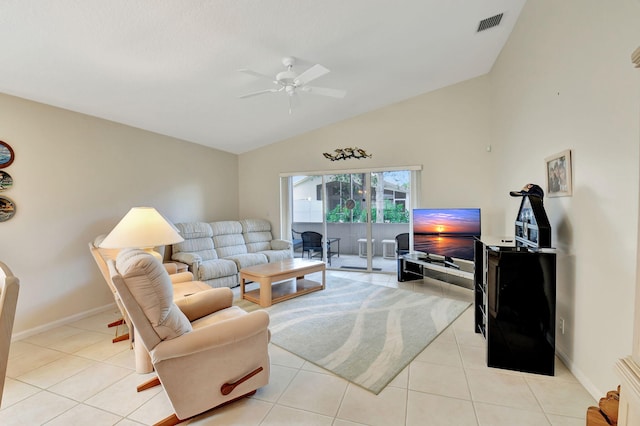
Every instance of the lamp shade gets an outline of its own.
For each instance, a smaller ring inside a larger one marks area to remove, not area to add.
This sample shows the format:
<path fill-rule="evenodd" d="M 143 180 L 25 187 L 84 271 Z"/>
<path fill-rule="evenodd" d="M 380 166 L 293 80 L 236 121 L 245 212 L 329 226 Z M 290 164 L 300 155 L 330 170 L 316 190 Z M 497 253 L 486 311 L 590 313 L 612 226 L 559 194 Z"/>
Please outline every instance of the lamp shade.
<path fill-rule="evenodd" d="M 167 221 L 155 208 L 149 207 L 134 207 L 129 211 L 99 245 L 102 248 L 150 248 L 172 244 L 184 241 L 174 226 Z"/>

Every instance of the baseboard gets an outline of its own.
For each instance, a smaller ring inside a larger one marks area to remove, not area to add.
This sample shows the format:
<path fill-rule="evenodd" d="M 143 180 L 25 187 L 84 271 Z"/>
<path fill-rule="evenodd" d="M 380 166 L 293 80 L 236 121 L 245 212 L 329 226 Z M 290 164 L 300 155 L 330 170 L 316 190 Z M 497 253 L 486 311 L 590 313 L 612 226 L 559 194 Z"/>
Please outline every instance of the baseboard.
<path fill-rule="evenodd" d="M 556 354 L 578 381 L 591 395 L 596 402 L 604 395 L 606 395 L 606 391 L 602 391 L 595 386 L 580 369 L 576 367 L 566 353 L 565 353 L 556 346 Z"/>
<path fill-rule="evenodd" d="M 51 322 L 47 324 L 32 328 L 12 335 L 12 342 L 21 340 L 29 337 L 55 328 L 64 325 L 66 325 L 93 315 L 113 309 L 117 309 L 115 303 L 110 303 L 110 304 L 95 308 L 61 319 Z"/>

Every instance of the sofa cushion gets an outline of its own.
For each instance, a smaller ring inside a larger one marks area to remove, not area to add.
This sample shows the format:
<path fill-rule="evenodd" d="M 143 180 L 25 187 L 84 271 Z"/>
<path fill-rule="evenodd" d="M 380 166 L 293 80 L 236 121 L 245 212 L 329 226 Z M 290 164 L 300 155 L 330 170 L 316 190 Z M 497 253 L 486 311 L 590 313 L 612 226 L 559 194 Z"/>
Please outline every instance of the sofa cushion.
<path fill-rule="evenodd" d="M 175 225 L 181 235 L 186 240 L 172 245 L 172 260 L 180 260 L 180 253 L 188 253 L 197 254 L 202 261 L 214 259 L 218 259 L 217 253 L 214 249 L 214 244 L 212 238 L 213 233 L 209 224 L 200 222 L 194 222 L 190 223 L 178 223 Z"/>
<path fill-rule="evenodd" d="M 244 239 L 247 249 L 248 253 L 253 253 L 272 249 L 271 244 L 272 236 L 270 232 L 264 231 L 257 232 L 252 232 L 243 234 Z"/>
<path fill-rule="evenodd" d="M 213 236 L 213 243 L 217 254 L 219 258 L 226 258 L 233 255 L 246 254 L 247 250 L 242 234 L 231 234 L 227 235 Z"/>
<path fill-rule="evenodd" d="M 268 250 L 272 250 L 271 242 L 273 238 L 271 232 L 271 225 L 267 220 L 261 219 L 244 219 L 240 221 L 243 232 L 243 236 L 247 249 L 249 253 L 263 252 Z"/>
<path fill-rule="evenodd" d="M 212 231 L 212 236 L 226 235 L 231 234 L 235 234 L 242 235 L 242 227 L 239 221 L 218 221 L 209 223 Z"/>
<path fill-rule="evenodd" d="M 224 277 L 236 274 L 239 272 L 236 264 L 233 260 L 227 259 L 217 259 L 203 262 L 198 269 L 198 275 L 197 279 L 203 281 Z"/>
<path fill-rule="evenodd" d="M 242 228 L 242 232 L 246 234 L 246 233 L 259 232 L 267 232 L 271 233 L 271 225 L 269 221 L 262 219 L 244 219 L 239 221 Z"/>
<path fill-rule="evenodd" d="M 264 264 L 268 263 L 268 258 L 264 254 L 258 253 L 246 253 L 237 255 L 229 256 L 225 259 L 233 260 L 237 265 L 238 270 L 247 267 Z"/>
<path fill-rule="evenodd" d="M 179 223 L 175 224 L 176 228 L 180 231 L 181 236 L 185 239 L 189 239 L 211 237 L 213 236 L 213 232 L 210 225 L 208 223 L 200 222 L 188 222 L 184 223 Z"/>
<path fill-rule="evenodd" d="M 116 261 L 116 268 L 122 276 L 129 290 L 162 341 L 174 338 L 193 330 L 190 322 L 173 301 L 173 287 L 168 274 L 159 260 L 149 253 L 139 249 L 122 249 L 118 255 Z"/>
<path fill-rule="evenodd" d="M 227 258 L 229 257 L 247 253 L 247 248 L 242 233 L 242 227 L 239 221 L 220 221 L 210 223 L 213 235 L 213 244 L 219 258 Z"/>
<path fill-rule="evenodd" d="M 267 257 L 269 263 L 277 262 L 283 260 L 293 258 L 292 253 L 290 249 L 285 250 L 267 250 L 259 252 Z"/>

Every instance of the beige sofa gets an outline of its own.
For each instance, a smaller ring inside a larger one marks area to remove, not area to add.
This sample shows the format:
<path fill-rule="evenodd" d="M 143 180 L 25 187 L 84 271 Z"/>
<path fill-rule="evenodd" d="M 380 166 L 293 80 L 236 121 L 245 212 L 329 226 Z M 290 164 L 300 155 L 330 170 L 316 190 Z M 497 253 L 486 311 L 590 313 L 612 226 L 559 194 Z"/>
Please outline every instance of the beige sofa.
<path fill-rule="evenodd" d="M 240 269 L 251 266 L 284 260 L 293 257 L 292 245 L 290 241 L 272 238 L 271 225 L 268 221 L 260 219 L 247 219 L 238 221 L 198 222 L 175 223 L 184 241 L 171 246 L 171 259 L 189 265 L 189 269 L 193 274 L 195 280 L 202 281 L 213 287 L 234 287 L 239 285 L 239 273 Z"/>

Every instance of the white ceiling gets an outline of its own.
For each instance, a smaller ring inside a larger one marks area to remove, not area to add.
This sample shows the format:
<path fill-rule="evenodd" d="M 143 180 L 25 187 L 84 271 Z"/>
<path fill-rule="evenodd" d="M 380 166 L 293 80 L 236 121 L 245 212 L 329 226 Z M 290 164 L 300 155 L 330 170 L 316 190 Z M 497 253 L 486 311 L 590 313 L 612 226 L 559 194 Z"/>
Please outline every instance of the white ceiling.
<path fill-rule="evenodd" d="M 0 5 L 0 92 L 95 116 L 234 153 L 241 153 L 489 72 L 508 37 L 526 0 L 88 0 L 1 0 Z M 288 115 L 288 100 L 284 91 L 239 100 L 241 94 L 275 87 L 270 82 L 236 71 L 243 66 L 271 76 L 285 69 L 280 62 L 285 55 L 298 59 L 294 71 L 301 72 L 318 62 L 332 71 L 311 84 L 348 91 L 342 100 L 302 92 L 300 105 Z M 480 20 L 505 12 L 500 26 L 476 33 Z"/>

